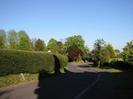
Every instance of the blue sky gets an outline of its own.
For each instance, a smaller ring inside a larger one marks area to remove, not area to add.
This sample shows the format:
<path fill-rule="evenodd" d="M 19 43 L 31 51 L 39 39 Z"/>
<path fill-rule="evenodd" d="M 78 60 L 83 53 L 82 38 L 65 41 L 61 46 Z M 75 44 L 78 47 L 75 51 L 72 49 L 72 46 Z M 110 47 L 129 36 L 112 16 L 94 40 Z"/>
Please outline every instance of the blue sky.
<path fill-rule="evenodd" d="M 60 40 L 66 38 L 75 34 L 78 35 L 82 35 L 82 36 L 85 40 L 87 45 L 91 48 L 92 48 L 94 41 L 99 38 L 103 38 L 107 43 L 112 43 L 115 48 L 122 49 L 123 47 L 128 41 L 133 40 L 133 0 L 0 0 L 0 29 L 4 29 L 7 31 L 11 30 L 9 29 L 14 29 L 17 31 L 21 30 L 25 30 L 31 38 L 41 38 L 47 43 L 50 38 L 54 38 L 58 40 Z"/>

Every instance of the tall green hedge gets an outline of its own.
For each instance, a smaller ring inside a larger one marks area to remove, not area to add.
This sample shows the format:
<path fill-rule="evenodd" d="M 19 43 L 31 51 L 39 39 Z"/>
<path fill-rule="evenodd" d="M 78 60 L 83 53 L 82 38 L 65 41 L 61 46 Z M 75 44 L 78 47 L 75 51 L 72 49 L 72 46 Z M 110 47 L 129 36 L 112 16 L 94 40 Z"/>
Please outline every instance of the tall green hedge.
<path fill-rule="evenodd" d="M 67 69 L 68 57 L 63 55 L 57 54 L 55 54 L 59 60 L 61 68 L 60 66 L 60 72 L 63 73 L 65 72 L 64 69 Z"/>
<path fill-rule="evenodd" d="M 19 73 L 36 73 L 40 70 L 44 70 L 43 69 L 51 73 L 54 73 L 54 58 L 52 54 L 50 53 L 39 52 L 27 51 L 11 50 L 4 49 L 0 49 L 0 75 L 14 74 Z M 62 68 L 66 66 L 67 64 L 67 60 L 66 56 L 58 55 L 57 55 L 58 57 Z"/>
<path fill-rule="evenodd" d="M 55 54 L 59 60 L 61 68 L 60 67 L 60 72 L 62 73 L 66 72 L 63 70 L 67 68 L 68 59 L 69 58 L 63 55 L 57 54 Z"/>

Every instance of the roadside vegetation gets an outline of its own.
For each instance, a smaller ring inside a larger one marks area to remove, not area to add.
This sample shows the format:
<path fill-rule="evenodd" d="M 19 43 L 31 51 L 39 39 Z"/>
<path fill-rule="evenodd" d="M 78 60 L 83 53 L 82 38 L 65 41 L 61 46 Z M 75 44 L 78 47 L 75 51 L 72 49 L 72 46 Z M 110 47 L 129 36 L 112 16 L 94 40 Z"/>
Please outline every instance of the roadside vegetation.
<path fill-rule="evenodd" d="M 17 31 L 13 30 L 11 30 L 7 32 L 5 30 L 1 29 L 0 30 L 0 86 L 7 86 L 9 85 L 27 81 L 35 80 L 37 79 L 37 75 L 39 71 L 44 70 L 51 74 L 52 73 L 54 73 L 55 63 L 55 61 L 53 55 L 56 55 L 61 65 L 60 70 L 61 73 L 65 73 L 65 69 L 67 69 L 67 65 L 68 61 L 71 62 L 75 62 L 73 63 L 79 64 L 90 63 L 88 62 L 94 63 L 90 66 L 97 68 L 95 69 L 102 71 L 115 72 L 120 71 L 117 69 L 126 69 L 132 71 L 133 71 L 133 40 L 129 41 L 124 47 L 122 51 L 119 50 L 114 48 L 112 44 L 108 44 L 107 42 L 102 39 L 97 39 L 94 44 L 94 48 L 90 51 L 89 49 L 81 35 L 77 35 L 71 36 L 62 41 L 57 41 L 56 39 L 52 38 L 51 38 L 46 45 L 45 41 L 39 38 L 32 38 L 32 40 L 24 30 Z M 27 80 L 23 81 L 19 78 L 20 74 L 21 73 L 25 74 L 26 79 Z"/>
<path fill-rule="evenodd" d="M 21 83 L 25 83 L 26 82 L 38 80 L 38 74 L 33 74 L 25 73 L 23 74 L 25 78 L 24 80 L 20 74 L 12 74 L 4 76 L 0 76 L 0 88 L 3 87 L 5 87 L 15 85 Z"/>
<path fill-rule="evenodd" d="M 102 72 L 115 73 L 124 72 L 122 70 L 109 67 L 104 67 L 106 68 L 93 68 L 98 72 Z"/>

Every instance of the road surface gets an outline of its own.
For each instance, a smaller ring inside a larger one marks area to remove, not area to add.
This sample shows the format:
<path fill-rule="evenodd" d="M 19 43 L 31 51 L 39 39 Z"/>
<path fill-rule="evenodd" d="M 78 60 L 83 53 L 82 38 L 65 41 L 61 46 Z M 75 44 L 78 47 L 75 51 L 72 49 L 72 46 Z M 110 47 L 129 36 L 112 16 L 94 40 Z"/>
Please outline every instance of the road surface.
<path fill-rule="evenodd" d="M 5 90 L 0 90 L 0 99 L 133 99 L 133 76 L 129 73 L 121 72 L 123 73 L 118 73 L 96 72 L 95 70 L 91 70 L 86 68 L 79 68 L 75 65 L 70 64 L 69 67 L 69 69 L 70 71 L 64 74 L 53 76 L 46 78 L 42 78 L 37 81 L 31 82 L 26 84 L 22 84 L 11 88 L 3 89 Z"/>

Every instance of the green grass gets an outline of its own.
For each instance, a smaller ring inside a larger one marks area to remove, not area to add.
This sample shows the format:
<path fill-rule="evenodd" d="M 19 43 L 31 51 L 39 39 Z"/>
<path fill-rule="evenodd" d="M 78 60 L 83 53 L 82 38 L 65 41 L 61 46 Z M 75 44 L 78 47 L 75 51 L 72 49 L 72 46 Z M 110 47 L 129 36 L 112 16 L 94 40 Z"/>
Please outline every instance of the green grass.
<path fill-rule="evenodd" d="M 75 61 L 72 63 L 77 64 L 84 64 L 84 61 L 82 60 L 78 60 L 80 61 Z"/>
<path fill-rule="evenodd" d="M 105 72 L 114 73 L 123 72 L 121 70 L 109 67 L 105 67 L 107 68 L 95 68 L 96 71 L 101 72 Z"/>
<path fill-rule="evenodd" d="M 24 74 L 25 80 L 23 80 L 21 76 L 19 75 L 21 74 L 17 74 L 2 76 L 0 76 L 0 89 L 2 87 L 6 87 L 11 85 L 15 85 L 21 83 L 27 82 L 35 80 L 39 79 L 38 78 L 38 74 L 30 74 L 26 73 Z"/>
<path fill-rule="evenodd" d="M 110 69 L 102 69 L 103 72 L 109 72 L 113 73 L 118 72 L 123 72 L 121 70 L 112 68 L 108 68 Z"/>

